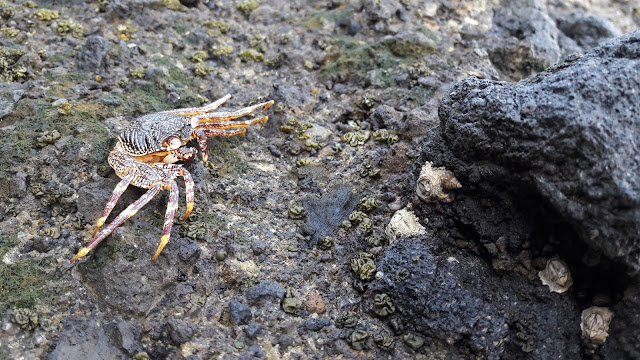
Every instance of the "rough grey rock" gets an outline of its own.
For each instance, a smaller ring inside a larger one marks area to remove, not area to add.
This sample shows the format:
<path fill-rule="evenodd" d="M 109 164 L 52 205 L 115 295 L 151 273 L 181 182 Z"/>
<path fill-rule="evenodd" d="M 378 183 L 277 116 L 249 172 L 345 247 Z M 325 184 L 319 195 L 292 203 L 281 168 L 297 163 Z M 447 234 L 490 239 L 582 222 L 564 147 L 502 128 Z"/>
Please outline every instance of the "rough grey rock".
<path fill-rule="evenodd" d="M 250 309 L 245 305 L 237 301 L 232 301 L 229 306 L 230 311 L 232 319 L 233 319 L 235 324 L 238 325 L 246 324 L 252 318 L 252 314 Z"/>
<path fill-rule="evenodd" d="M 244 295 L 247 300 L 250 304 L 254 305 L 266 299 L 280 301 L 284 297 L 285 293 L 285 289 L 279 284 L 275 282 L 268 280 L 262 280 L 256 285 L 249 288 L 244 291 Z"/>
<path fill-rule="evenodd" d="M 26 84 L 14 83 L 8 83 L 0 83 L 0 119 L 1 119 L 8 115 L 13 111 L 16 104 L 22 97 L 26 91 L 28 87 Z"/>
<path fill-rule="evenodd" d="M 63 321 L 63 331 L 53 351 L 49 354 L 48 359 L 53 360 L 85 359 L 90 360 L 113 359 L 125 359 L 130 358 L 119 349 L 119 344 L 114 341 L 114 337 L 110 337 L 107 333 L 108 329 L 100 325 L 102 321 L 90 320 L 78 320 L 74 318 L 68 318 Z"/>
<path fill-rule="evenodd" d="M 327 326 L 331 323 L 329 319 L 318 319 L 310 318 L 306 320 L 305 320 L 302 325 L 306 330 L 313 331 L 318 331 Z"/>
<path fill-rule="evenodd" d="M 108 52 L 112 46 L 111 42 L 100 36 L 95 35 L 93 36 L 89 36 L 76 55 L 76 66 L 81 70 L 91 71 L 104 70 L 107 64 L 106 60 Z"/>
<path fill-rule="evenodd" d="M 263 329 L 263 327 L 259 324 L 255 322 L 251 321 L 244 330 L 248 337 L 254 339 Z"/>
<path fill-rule="evenodd" d="M 558 43 L 558 30 L 553 20 L 547 13 L 546 5 L 540 0 L 522 0 L 512 1 L 506 0 L 495 10 L 493 18 L 496 31 L 502 34 L 507 33 L 510 37 L 504 41 L 499 41 L 497 46 L 492 46 L 490 57 L 494 65 L 505 73 L 515 78 L 522 78 L 534 72 L 540 71 L 546 67 L 552 65 L 560 59 L 561 53 Z"/>
<path fill-rule="evenodd" d="M 330 236 L 336 231 L 345 217 L 353 211 L 359 199 L 349 188 L 345 187 L 334 189 L 330 189 L 320 198 L 313 196 L 306 199 L 303 203 L 303 205 L 307 213 L 306 222 L 303 229 L 305 233 L 310 234 L 315 241 L 324 236 Z"/>
<path fill-rule="evenodd" d="M 386 293 L 396 306 L 396 312 L 405 328 L 404 332 L 420 334 L 449 344 L 451 355 L 471 354 L 475 357 L 494 359 L 503 358 L 519 358 L 528 354 L 533 358 L 561 358 L 579 359 L 579 334 L 575 330 L 574 324 L 563 323 L 560 315 L 572 318 L 579 324 L 579 309 L 570 298 L 554 296 L 541 286 L 532 288 L 526 280 L 514 281 L 496 275 L 484 261 L 478 257 L 458 252 L 445 257 L 435 234 L 431 233 L 424 237 L 415 239 L 401 238 L 387 249 L 378 262 L 378 270 L 384 274 L 383 278 L 372 283 L 367 292 L 367 298 L 372 299 L 375 294 Z M 531 318 L 522 317 L 522 314 L 531 314 Z M 524 300 L 533 298 L 537 301 Z M 550 345 L 549 338 L 554 339 Z"/>
<path fill-rule="evenodd" d="M 573 40 L 580 46 L 587 49 L 590 49 L 611 38 L 621 35 L 619 30 L 615 26 L 605 19 L 595 16 L 586 16 L 583 11 L 572 11 L 556 19 L 557 27 L 566 35 Z"/>
<path fill-rule="evenodd" d="M 524 82 L 515 84 L 469 78 L 455 85 L 441 103 L 439 113 L 443 137 L 456 155 L 465 160 L 494 162 L 521 178 L 532 187 L 574 227 L 581 239 L 610 257 L 621 261 L 640 272 L 640 174 L 640 119 L 637 115 L 640 111 L 640 30 L 627 35 L 605 43 L 580 59 L 566 62 Z"/>

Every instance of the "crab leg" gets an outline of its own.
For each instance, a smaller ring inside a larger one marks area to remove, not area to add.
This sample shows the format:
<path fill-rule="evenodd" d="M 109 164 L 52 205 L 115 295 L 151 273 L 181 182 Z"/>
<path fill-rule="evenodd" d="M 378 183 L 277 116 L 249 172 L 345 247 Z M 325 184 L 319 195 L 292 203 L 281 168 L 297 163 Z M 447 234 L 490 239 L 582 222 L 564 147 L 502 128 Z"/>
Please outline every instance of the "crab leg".
<path fill-rule="evenodd" d="M 84 256 L 92 249 L 96 246 L 116 228 L 128 219 L 134 215 L 156 195 L 162 188 L 162 183 L 157 183 L 152 187 L 146 193 L 120 213 L 119 215 L 90 242 L 81 249 L 78 253 L 71 261 L 72 262 Z"/>
<path fill-rule="evenodd" d="M 214 102 L 199 108 L 186 108 L 164 111 L 160 113 L 187 116 L 195 115 L 215 110 L 231 98 L 231 94 L 228 94 L 223 97 L 219 99 Z"/>
<path fill-rule="evenodd" d="M 194 190 L 195 184 L 191 175 L 182 165 L 178 164 L 154 164 L 155 166 L 164 170 L 168 170 L 178 175 L 183 177 L 185 182 L 186 198 L 186 211 L 182 219 L 183 221 L 188 218 L 194 206 L 195 202 L 195 194 Z"/>
<path fill-rule="evenodd" d="M 193 116 L 191 119 L 193 127 L 195 121 L 197 126 L 204 123 L 213 122 L 218 122 L 238 118 L 250 114 L 258 109 L 262 109 L 262 111 L 266 111 L 270 106 L 274 104 L 274 100 L 267 102 L 243 108 L 239 110 L 227 112 L 221 112 L 205 113 Z"/>
<path fill-rule="evenodd" d="M 164 222 L 163 231 L 160 244 L 158 247 L 156 252 L 152 259 L 152 262 L 156 260 L 163 249 L 168 243 L 170 239 L 171 231 L 173 224 L 174 220 L 175 212 L 178 206 L 178 202 L 179 194 L 178 187 L 175 181 L 172 181 L 167 187 L 170 191 L 170 193 L 166 212 Z"/>
<path fill-rule="evenodd" d="M 220 120 L 221 121 L 203 123 L 198 126 L 198 129 L 221 129 L 240 128 L 244 128 L 254 124 L 261 123 L 263 127 L 268 119 L 268 115 L 263 117 L 255 118 L 251 119 L 238 121 Z"/>
<path fill-rule="evenodd" d="M 100 218 L 98 219 L 96 227 L 92 235 L 92 239 L 95 236 L 99 229 L 105 222 L 108 217 L 114 208 L 117 202 L 121 196 L 125 191 L 130 184 L 133 179 L 135 175 L 135 171 L 128 171 L 122 178 L 115 188 L 102 213 Z"/>

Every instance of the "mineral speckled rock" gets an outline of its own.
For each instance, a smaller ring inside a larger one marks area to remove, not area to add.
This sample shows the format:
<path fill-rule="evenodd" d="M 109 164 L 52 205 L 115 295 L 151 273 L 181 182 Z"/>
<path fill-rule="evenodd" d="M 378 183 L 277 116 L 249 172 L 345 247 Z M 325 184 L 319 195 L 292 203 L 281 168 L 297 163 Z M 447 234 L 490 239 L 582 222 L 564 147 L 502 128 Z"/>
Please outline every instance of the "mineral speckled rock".
<path fill-rule="evenodd" d="M 640 30 L 608 42 L 575 61 L 564 63 L 524 82 L 514 84 L 469 78 L 455 85 L 442 100 L 439 110 L 443 137 L 456 155 L 465 160 L 494 162 L 524 180 L 572 224 L 582 240 L 640 272 L 640 258 L 636 255 L 640 249 L 640 161 L 640 94 Z"/>
<path fill-rule="evenodd" d="M 492 359 L 521 357 L 528 353 L 534 358 L 558 358 L 579 359 L 579 335 L 576 330 L 579 322 L 580 311 L 572 299 L 554 297 L 544 288 L 531 289 L 526 280 L 514 281 L 497 276 L 480 258 L 466 255 L 444 256 L 433 238 L 434 234 L 429 234 L 423 238 L 402 238 L 397 240 L 378 261 L 378 269 L 385 275 L 369 285 L 366 296 L 372 298 L 381 293 L 387 294 L 396 307 L 394 316 L 398 316 L 406 331 L 421 337 L 425 336 L 450 344 L 449 351 L 454 358 L 467 356 Z M 542 321 L 535 321 L 535 326 L 524 327 L 520 326 L 522 314 L 531 314 Z M 536 296 L 537 302 L 519 301 L 522 296 Z M 558 317 L 562 313 L 576 322 L 566 323 Z M 403 272 L 409 273 L 407 277 L 398 276 Z M 531 343 L 528 347 L 523 340 Z"/>

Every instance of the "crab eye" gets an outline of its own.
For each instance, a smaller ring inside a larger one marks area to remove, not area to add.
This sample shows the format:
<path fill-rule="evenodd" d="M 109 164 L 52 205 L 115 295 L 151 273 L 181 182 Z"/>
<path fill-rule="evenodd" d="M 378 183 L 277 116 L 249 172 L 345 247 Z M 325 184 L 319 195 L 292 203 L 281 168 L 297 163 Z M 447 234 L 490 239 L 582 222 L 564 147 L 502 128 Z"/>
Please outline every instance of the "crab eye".
<path fill-rule="evenodd" d="M 177 149 L 182 146 L 182 142 L 179 137 L 175 136 L 171 136 L 165 140 L 164 143 L 167 150 L 173 150 Z"/>

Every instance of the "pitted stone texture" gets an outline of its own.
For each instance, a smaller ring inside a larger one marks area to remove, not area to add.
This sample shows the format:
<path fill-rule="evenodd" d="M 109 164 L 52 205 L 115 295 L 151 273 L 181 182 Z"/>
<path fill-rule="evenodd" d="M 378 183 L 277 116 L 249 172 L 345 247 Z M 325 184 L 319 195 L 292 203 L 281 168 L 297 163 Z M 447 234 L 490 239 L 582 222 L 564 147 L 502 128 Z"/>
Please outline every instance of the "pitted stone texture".
<path fill-rule="evenodd" d="M 608 42 L 590 52 L 581 58 L 563 63 L 537 76 L 516 84 L 469 78 L 455 85 L 443 99 L 439 108 L 442 136 L 457 156 L 468 161 L 488 161 L 496 163 L 522 179 L 534 189 L 573 226 L 583 241 L 602 251 L 608 256 L 640 271 L 640 158 L 640 36 L 640 30 Z"/>

